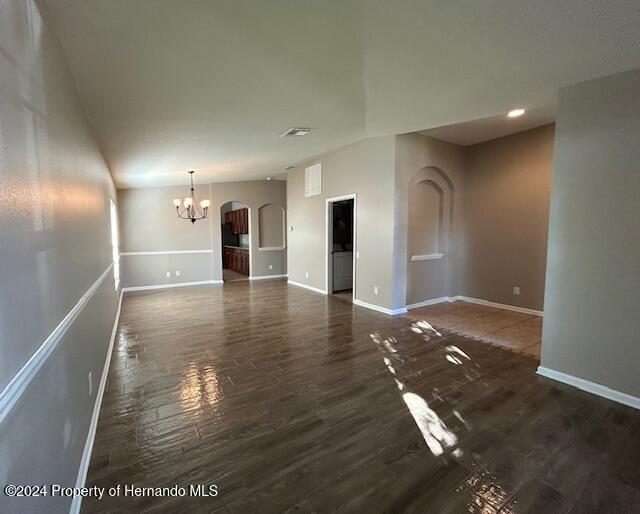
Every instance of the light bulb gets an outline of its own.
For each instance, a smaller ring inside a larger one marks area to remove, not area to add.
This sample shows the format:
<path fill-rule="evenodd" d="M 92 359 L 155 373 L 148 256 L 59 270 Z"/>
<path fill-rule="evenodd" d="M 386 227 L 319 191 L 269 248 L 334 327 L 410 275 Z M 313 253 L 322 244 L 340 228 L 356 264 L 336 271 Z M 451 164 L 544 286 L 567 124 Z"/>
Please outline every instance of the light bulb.
<path fill-rule="evenodd" d="M 200 202 L 200 206 L 204 209 L 208 208 L 210 205 L 210 201 L 205 199 Z"/>
<path fill-rule="evenodd" d="M 190 207 L 192 205 L 193 201 L 193 199 L 191 198 L 184 198 L 184 206 L 186 207 Z"/>
<path fill-rule="evenodd" d="M 508 112 L 507 116 L 511 118 L 515 118 L 521 116 L 527 112 L 523 109 L 519 108 L 517 109 L 515 109 Z"/>
<path fill-rule="evenodd" d="M 173 203 L 175 207 L 180 207 L 181 203 L 181 200 L 179 199 L 173 199 Z"/>

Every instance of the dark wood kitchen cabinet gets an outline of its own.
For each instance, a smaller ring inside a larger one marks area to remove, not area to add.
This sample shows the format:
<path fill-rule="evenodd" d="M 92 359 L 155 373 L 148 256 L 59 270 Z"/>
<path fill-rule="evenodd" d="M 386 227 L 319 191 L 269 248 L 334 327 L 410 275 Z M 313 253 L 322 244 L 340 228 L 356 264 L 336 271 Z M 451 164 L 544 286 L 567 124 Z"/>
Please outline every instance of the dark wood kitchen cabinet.
<path fill-rule="evenodd" d="M 224 219 L 225 223 L 231 224 L 233 234 L 249 234 L 249 229 L 248 208 L 243 208 L 230 211 L 225 214 Z"/>
<path fill-rule="evenodd" d="M 224 255 L 224 267 L 231 270 L 245 275 L 249 275 L 249 253 L 247 249 L 225 246 Z"/>

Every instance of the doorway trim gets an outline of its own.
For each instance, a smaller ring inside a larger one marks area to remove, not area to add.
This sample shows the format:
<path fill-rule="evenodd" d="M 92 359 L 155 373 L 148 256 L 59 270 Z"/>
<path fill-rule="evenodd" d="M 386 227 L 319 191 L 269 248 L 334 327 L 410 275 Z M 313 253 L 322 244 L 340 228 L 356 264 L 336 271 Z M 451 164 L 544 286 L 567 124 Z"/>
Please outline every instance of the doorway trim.
<path fill-rule="evenodd" d="M 328 295 L 332 294 L 332 277 L 330 277 L 330 257 L 331 253 L 330 240 L 330 226 L 332 226 L 332 212 L 331 208 L 333 203 L 346 200 L 353 200 L 353 270 L 352 299 L 355 303 L 356 297 L 356 263 L 358 259 L 357 248 L 357 193 L 352 193 L 326 199 L 325 216 L 325 290 Z"/>

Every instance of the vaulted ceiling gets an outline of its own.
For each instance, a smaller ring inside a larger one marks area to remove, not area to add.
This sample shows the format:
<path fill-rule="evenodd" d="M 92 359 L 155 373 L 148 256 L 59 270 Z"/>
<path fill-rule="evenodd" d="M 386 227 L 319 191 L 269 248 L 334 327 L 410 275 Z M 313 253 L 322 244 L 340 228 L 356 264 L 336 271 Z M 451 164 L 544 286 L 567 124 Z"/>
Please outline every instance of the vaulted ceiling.
<path fill-rule="evenodd" d="M 284 167 L 369 136 L 419 131 L 500 115 L 516 106 L 552 113 L 560 86 L 640 67 L 640 5 L 637 0 L 577 0 L 549 1 L 509 0 L 444 2 L 437 0 L 43 0 L 66 53 L 81 101 L 118 187 L 138 187 L 184 184 L 187 169 L 197 169 L 200 182 L 256 179 L 279 173 Z M 280 138 L 280 134 L 291 127 L 313 127 L 311 134 L 302 138 Z"/>

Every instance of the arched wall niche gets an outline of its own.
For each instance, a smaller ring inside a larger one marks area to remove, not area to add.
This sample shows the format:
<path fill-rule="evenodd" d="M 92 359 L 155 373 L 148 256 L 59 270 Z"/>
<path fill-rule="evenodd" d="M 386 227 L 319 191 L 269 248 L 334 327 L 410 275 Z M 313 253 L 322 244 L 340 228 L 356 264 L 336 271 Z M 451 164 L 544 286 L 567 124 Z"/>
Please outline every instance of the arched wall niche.
<path fill-rule="evenodd" d="M 451 180 L 444 171 L 436 167 L 426 167 L 419 170 L 411 179 L 409 183 L 408 200 L 408 217 L 407 252 L 411 261 L 435 260 L 442 259 L 447 253 L 449 249 L 449 237 L 453 208 L 453 197 L 454 187 Z"/>
<path fill-rule="evenodd" d="M 259 207 L 258 212 L 258 234 L 259 250 L 280 250 L 285 248 L 285 235 L 286 231 L 285 222 L 285 210 L 279 205 L 272 203 L 268 203 Z"/>

